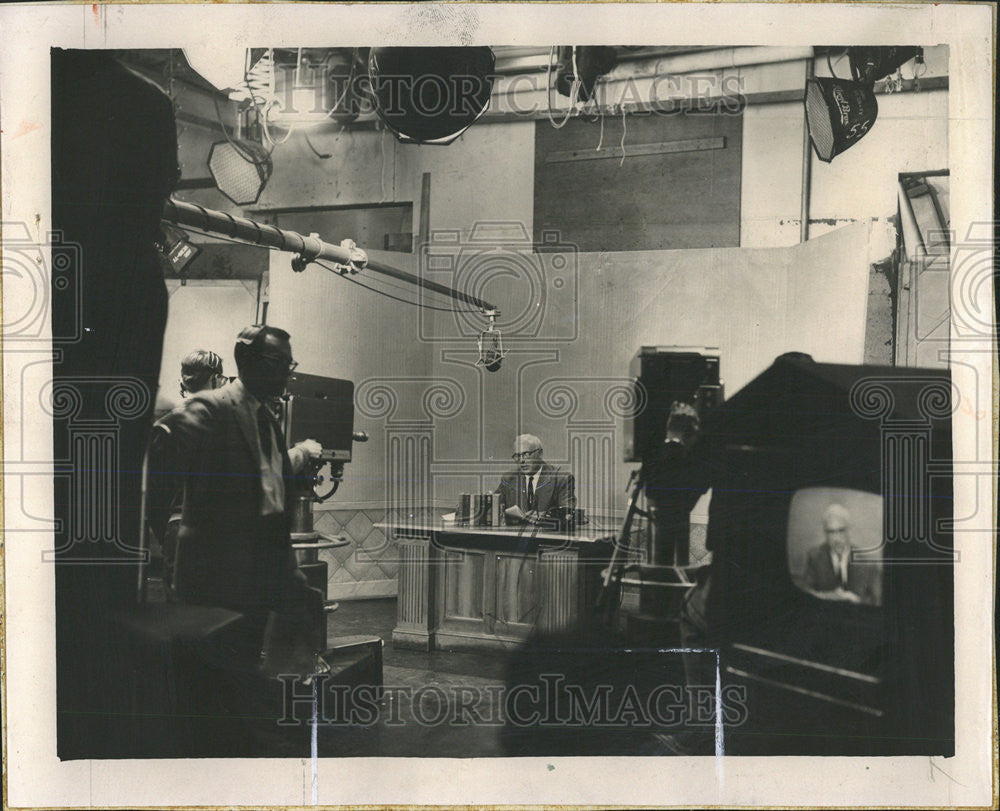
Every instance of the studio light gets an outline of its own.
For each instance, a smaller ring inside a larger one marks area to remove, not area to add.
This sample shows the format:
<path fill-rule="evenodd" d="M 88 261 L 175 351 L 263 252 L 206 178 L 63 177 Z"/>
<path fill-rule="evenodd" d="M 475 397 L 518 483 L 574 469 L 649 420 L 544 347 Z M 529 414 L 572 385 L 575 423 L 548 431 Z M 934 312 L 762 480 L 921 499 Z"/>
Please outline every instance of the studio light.
<path fill-rule="evenodd" d="M 830 162 L 836 156 L 852 146 L 869 132 L 876 121 L 878 109 L 874 86 L 875 82 L 888 76 L 906 62 L 921 54 L 922 49 L 918 47 L 887 46 L 883 47 L 854 47 L 847 50 L 853 80 L 834 77 L 818 77 L 807 80 L 805 96 L 806 119 L 810 138 L 817 156 L 824 162 Z"/>
<path fill-rule="evenodd" d="M 209 154 L 208 167 L 219 191 L 237 205 L 250 205 L 257 202 L 272 172 L 272 164 L 268 152 L 259 144 L 248 141 L 227 141 L 213 143 Z"/>
<path fill-rule="evenodd" d="M 847 49 L 848 57 L 853 78 L 857 81 L 866 84 L 872 84 L 877 81 L 888 76 L 904 64 L 922 52 L 921 47 L 905 46 L 889 46 L 887 47 L 853 47 Z"/>
<path fill-rule="evenodd" d="M 163 224 L 161 231 L 161 237 L 156 241 L 156 246 L 169 262 L 176 276 L 182 277 L 185 269 L 198 255 L 202 251 L 199 247 L 191 243 L 183 232 Z"/>
<path fill-rule="evenodd" d="M 490 47 L 395 47 L 391 48 L 373 48 L 369 55 L 368 72 L 376 114 L 401 142 L 423 144 L 449 144 L 461 135 L 487 108 L 491 96 L 495 58 Z"/>
<path fill-rule="evenodd" d="M 810 139 L 817 155 L 823 162 L 829 162 L 837 155 L 849 148 L 867 133 L 875 122 L 877 115 L 877 105 L 874 89 L 870 86 L 843 79 L 820 77 L 809 80 L 806 87 L 805 106 Z"/>

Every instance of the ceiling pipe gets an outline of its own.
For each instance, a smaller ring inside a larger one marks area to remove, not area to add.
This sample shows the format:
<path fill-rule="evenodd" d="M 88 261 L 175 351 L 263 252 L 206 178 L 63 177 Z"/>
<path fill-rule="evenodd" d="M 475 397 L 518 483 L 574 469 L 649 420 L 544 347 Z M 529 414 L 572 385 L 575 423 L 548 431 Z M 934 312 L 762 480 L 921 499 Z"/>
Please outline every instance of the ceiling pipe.
<path fill-rule="evenodd" d="M 296 232 L 186 202 L 168 199 L 163 209 L 163 220 L 171 224 L 197 229 L 209 235 L 215 235 L 256 245 L 273 248 L 295 254 L 302 267 L 309 262 L 325 260 L 356 270 L 365 269 L 409 283 L 429 291 L 441 294 L 485 311 L 499 312 L 495 306 L 474 296 L 383 263 L 369 260 L 365 251 L 353 245 L 334 245 L 315 236 L 304 236 Z"/>

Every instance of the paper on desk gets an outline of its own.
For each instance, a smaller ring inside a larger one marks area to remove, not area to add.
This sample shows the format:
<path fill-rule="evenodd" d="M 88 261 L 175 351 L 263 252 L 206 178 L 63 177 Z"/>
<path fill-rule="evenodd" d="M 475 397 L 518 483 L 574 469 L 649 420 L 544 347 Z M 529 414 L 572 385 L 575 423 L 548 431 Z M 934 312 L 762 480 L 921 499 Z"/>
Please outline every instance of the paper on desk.
<path fill-rule="evenodd" d="M 505 509 L 504 514 L 509 521 L 522 522 L 525 520 L 526 516 L 522 509 L 518 505 L 514 505 Z"/>

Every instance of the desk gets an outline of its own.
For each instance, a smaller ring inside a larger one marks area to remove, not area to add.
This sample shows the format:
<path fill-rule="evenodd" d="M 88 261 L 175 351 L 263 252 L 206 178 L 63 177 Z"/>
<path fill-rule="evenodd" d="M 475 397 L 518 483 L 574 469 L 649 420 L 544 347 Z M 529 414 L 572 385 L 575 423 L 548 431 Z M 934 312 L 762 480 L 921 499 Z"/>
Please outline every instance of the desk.
<path fill-rule="evenodd" d="M 573 532 L 556 532 L 536 526 L 467 527 L 443 522 L 439 519 L 410 520 L 377 524 L 398 547 L 399 560 L 397 625 L 393 632 L 393 645 L 430 650 L 470 647 L 509 648 L 520 644 L 535 630 L 551 632 L 567 629 L 589 613 L 596 599 L 600 571 L 610 558 L 615 529 L 586 526 Z"/>

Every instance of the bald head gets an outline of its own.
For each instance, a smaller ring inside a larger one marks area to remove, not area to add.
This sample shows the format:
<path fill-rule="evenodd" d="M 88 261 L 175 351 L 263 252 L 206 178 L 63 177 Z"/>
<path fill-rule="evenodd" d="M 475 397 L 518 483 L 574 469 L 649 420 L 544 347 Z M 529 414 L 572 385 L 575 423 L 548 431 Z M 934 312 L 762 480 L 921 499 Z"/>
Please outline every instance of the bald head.
<path fill-rule="evenodd" d="M 519 470 L 526 475 L 533 475 L 541 466 L 543 462 L 542 455 L 542 445 L 539 438 L 530 434 L 522 434 L 516 438 L 514 446 L 514 457 L 518 463 Z"/>
<path fill-rule="evenodd" d="M 848 531 L 850 515 L 846 508 L 839 504 L 833 504 L 828 507 L 823 516 L 824 531 L 828 542 L 839 552 L 850 545 Z"/>

